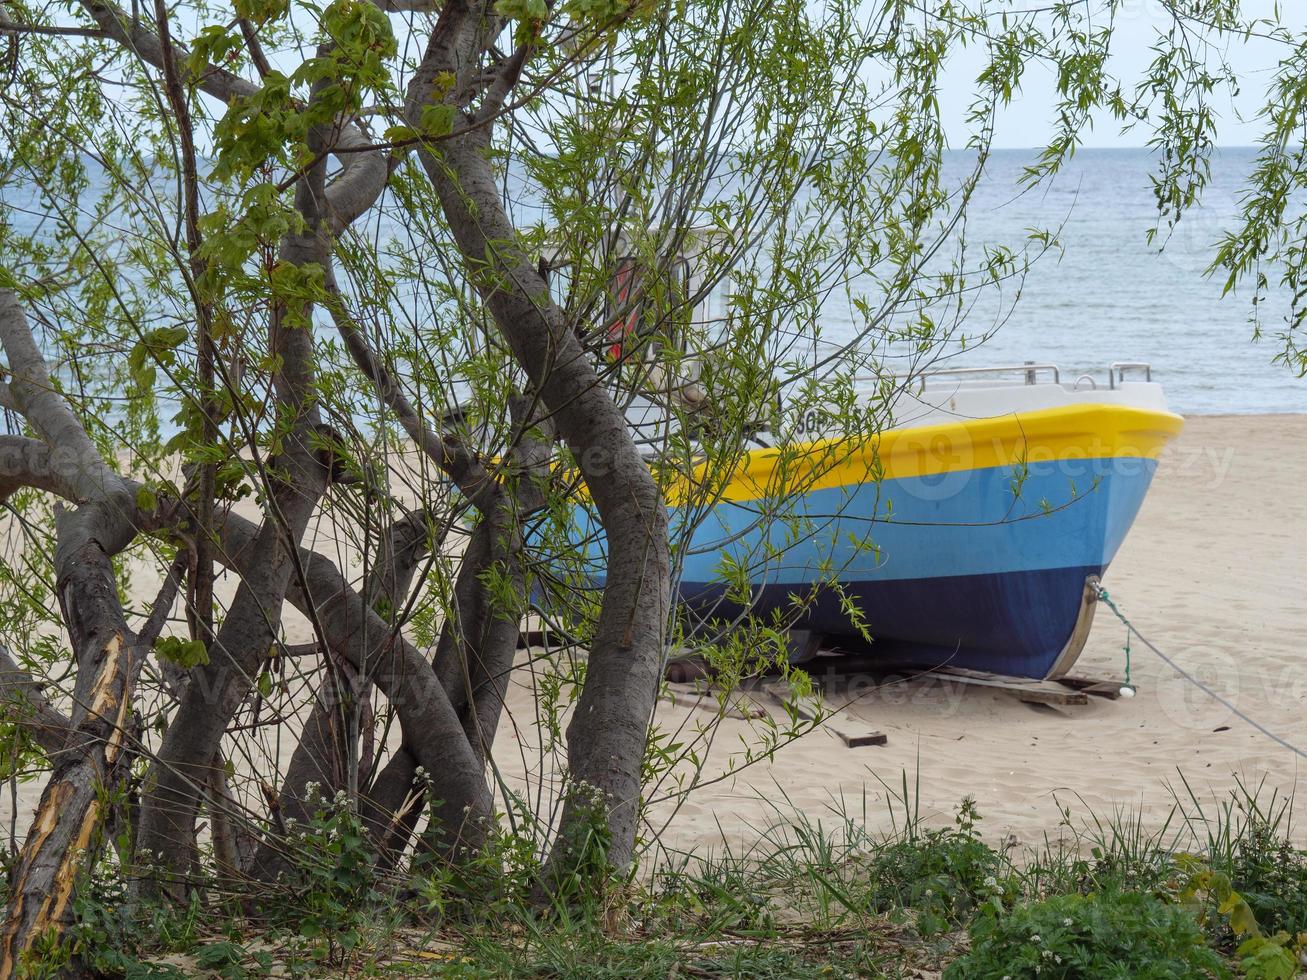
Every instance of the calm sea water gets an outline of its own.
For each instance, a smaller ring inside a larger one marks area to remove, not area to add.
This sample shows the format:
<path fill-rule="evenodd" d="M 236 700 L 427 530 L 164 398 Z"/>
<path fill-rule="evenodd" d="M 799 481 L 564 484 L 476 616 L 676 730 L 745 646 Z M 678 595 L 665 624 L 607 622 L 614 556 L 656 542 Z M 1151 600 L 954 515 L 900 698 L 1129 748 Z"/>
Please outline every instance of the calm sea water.
<path fill-rule="evenodd" d="M 1202 276 L 1222 231 L 1233 226 L 1239 211 L 1240 184 L 1256 160 L 1252 149 L 1225 149 L 1214 163 L 1214 183 L 1201 210 L 1184 218 L 1162 252 L 1144 237 L 1156 213 L 1149 180 L 1152 164 L 1146 150 L 1085 150 L 1050 187 L 1019 195 L 1016 180 L 1031 154 L 1014 150 L 995 152 L 989 177 L 976 193 L 969 233 L 973 240 L 1020 244 L 1027 227 L 1062 227 L 1063 257 L 1049 256 L 1037 263 L 1010 320 L 987 343 L 952 360 L 953 366 L 979 366 L 1033 360 L 1060 364 L 1064 380 L 1089 372 L 1104 380 L 1109 361 L 1150 361 L 1174 409 L 1186 413 L 1307 412 L 1307 381 L 1271 361 L 1280 348 L 1274 337 L 1286 297 L 1273 294 L 1264 310 L 1264 340 L 1253 343 L 1249 294 L 1242 290 L 1222 298 L 1223 281 Z"/>
<path fill-rule="evenodd" d="M 1045 257 L 1036 264 L 1010 317 L 987 343 L 949 359 L 950 366 L 986 366 L 1034 361 L 1058 363 L 1066 381 L 1088 372 L 1104 383 L 1112 361 L 1149 361 L 1175 409 L 1185 413 L 1307 412 L 1307 382 L 1272 361 L 1279 348 L 1274 337 L 1286 297 L 1273 293 L 1264 309 L 1267 339 L 1254 344 L 1249 319 L 1251 305 L 1246 291 L 1221 298 L 1222 282 L 1203 277 L 1221 232 L 1235 225 L 1241 184 L 1256 160 L 1252 149 L 1225 149 L 1214 163 L 1214 182 L 1201 208 L 1184 219 L 1164 249 L 1148 245 L 1145 235 L 1156 213 L 1149 182 L 1152 163 L 1147 150 L 1082 150 L 1053 184 L 1022 194 L 1017 181 L 1032 153 L 1020 150 L 995 151 L 986 177 L 973 200 L 967 233 L 974 248 L 989 242 L 1021 247 L 1030 228 L 1059 229 L 1065 254 Z M 37 225 L 43 209 L 37 200 L 10 189 L 4 198 L 18 227 Z M 1000 309 L 996 300 L 980 300 L 965 331 L 970 335 L 985 331 Z M 850 330 L 854 318 L 836 302 L 825 305 L 826 336 Z M 948 168 L 956 182 L 970 166 L 960 153 L 949 159 Z"/>

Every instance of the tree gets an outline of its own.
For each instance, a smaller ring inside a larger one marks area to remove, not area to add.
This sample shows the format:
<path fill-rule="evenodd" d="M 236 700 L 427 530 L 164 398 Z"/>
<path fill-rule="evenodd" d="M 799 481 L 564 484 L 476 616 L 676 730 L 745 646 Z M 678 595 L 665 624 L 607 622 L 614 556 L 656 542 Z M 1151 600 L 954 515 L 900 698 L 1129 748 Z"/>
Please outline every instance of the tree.
<path fill-rule="evenodd" d="M 3 492 L 20 553 L 3 565 L 6 720 L 23 766 L 49 772 L 40 807 L 10 878 L 0 977 L 68 920 L 80 870 L 106 848 L 149 897 L 176 901 L 218 874 L 254 893 L 310 860 L 296 831 L 335 799 L 366 826 L 382 868 L 439 860 L 472 896 L 495 869 L 501 807 L 535 845 L 537 899 L 628 869 L 638 848 L 643 787 L 684 760 L 649 726 L 664 662 L 689 631 L 737 676 L 776 656 L 783 622 L 696 623 L 670 599 L 683 552 L 759 428 L 787 431 L 814 404 L 853 439 L 885 425 L 904 379 L 961 341 L 976 290 L 1014 287 L 1056 239 L 1040 231 L 1022 248 L 969 245 L 965 208 L 986 164 L 994 119 L 1033 59 L 1057 66 L 1060 129 L 1030 180 L 1055 174 L 1096 106 L 1151 119 L 1153 91 L 1129 98 L 1105 70 L 1112 23 L 1098 29 L 1089 3 L 1012 13 L 953 5 L 588 0 L 241 2 L 232 13 L 198 4 L 144 10 L 85 0 L 68 15 L 11 4 L 9 82 L 3 94 L 4 197 L 0 342 L 6 356 Z M 535 793 L 512 790 L 492 749 L 525 614 L 544 614 L 552 646 L 536 656 L 542 753 L 565 752 L 558 792 L 539 769 Z M 1152 77 L 1160 83 L 1161 215 L 1174 218 L 1199 199 L 1208 147 L 1202 71 L 1162 55 Z M 960 176 L 948 177 L 937 95 L 950 52 L 965 44 L 985 47 Z M 782 522 L 801 469 L 783 459 L 761 522 Z M 1206 5 L 1177 11 L 1179 30 L 1246 31 Z M 833 289 L 844 293 L 855 329 L 831 338 L 819 326 Z M 1269 247 L 1244 233 L 1220 253 L 1236 277 Z M 747 569 L 725 567 L 722 583 L 747 595 Z M 871 372 L 877 393 L 855 395 L 855 378 Z M 284 737 L 296 745 L 284 764 L 269 743 Z M 162 581 L 151 603 L 135 582 Z"/>

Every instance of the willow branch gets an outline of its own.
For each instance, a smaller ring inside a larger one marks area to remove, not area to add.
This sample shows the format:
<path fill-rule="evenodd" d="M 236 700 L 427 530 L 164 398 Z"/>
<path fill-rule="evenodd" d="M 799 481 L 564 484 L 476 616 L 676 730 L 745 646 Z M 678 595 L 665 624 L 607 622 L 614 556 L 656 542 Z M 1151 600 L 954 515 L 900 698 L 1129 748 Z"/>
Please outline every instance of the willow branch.
<path fill-rule="evenodd" d="M 50 704 L 41 685 L 30 674 L 18 664 L 7 647 L 0 643 L 0 700 L 6 703 L 6 717 L 28 730 L 46 752 L 52 755 L 67 749 L 74 735 L 71 719 Z"/>
<path fill-rule="evenodd" d="M 395 415 L 407 435 L 456 485 L 481 512 L 486 513 L 498 492 L 498 487 L 482 463 L 455 437 L 434 431 L 424 421 L 403 392 L 394 376 L 372 349 L 359 326 L 348 313 L 343 296 L 337 291 L 333 291 L 327 306 L 338 331 L 356 365 L 373 383 L 384 403 Z"/>
<path fill-rule="evenodd" d="M 88 28 L 72 26 L 62 26 L 40 25 L 19 23 L 0 17 L 0 34 L 15 35 L 34 35 L 102 38 L 107 36 L 103 30 L 96 28 Z"/>

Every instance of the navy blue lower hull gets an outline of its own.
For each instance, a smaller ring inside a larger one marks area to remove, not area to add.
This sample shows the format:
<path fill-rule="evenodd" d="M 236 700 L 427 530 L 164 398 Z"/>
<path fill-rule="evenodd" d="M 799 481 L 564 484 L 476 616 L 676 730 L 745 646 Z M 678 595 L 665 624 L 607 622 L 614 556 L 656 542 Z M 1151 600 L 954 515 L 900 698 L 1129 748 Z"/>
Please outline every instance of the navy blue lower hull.
<path fill-rule="evenodd" d="M 926 668 L 945 666 L 1023 677 L 1045 678 L 1073 634 L 1080 613 L 1086 577 L 1101 574 L 1102 567 L 1077 567 L 843 584 L 843 596 L 855 603 L 874 640 L 868 645 L 851 624 L 837 592 L 826 589 L 791 625 L 824 634 L 826 646 L 873 656 L 888 669 L 899 666 Z M 723 586 L 682 582 L 680 596 L 701 616 L 724 621 L 742 612 L 737 604 L 725 600 Z M 775 609 L 787 614 L 795 609 L 793 585 L 770 585 L 756 589 L 750 611 L 768 621 Z"/>

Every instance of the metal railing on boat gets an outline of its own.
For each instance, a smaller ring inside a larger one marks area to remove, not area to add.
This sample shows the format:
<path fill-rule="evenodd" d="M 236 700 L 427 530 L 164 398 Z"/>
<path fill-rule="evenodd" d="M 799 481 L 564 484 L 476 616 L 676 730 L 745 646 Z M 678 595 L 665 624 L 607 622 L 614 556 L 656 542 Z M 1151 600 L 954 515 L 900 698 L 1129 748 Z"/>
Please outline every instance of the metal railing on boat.
<path fill-rule="evenodd" d="M 1113 389 L 1117 388 L 1118 380 L 1124 384 L 1126 372 L 1132 370 L 1144 371 L 1145 381 L 1151 383 L 1151 364 L 1144 362 L 1114 362 L 1109 365 L 1109 386 Z"/>
<path fill-rule="evenodd" d="M 1034 384 L 1038 382 L 1038 372 L 1046 371 L 1052 373 L 1052 383 L 1060 384 L 1060 369 L 1056 364 L 1048 363 L 1025 362 L 1018 365 L 1006 365 L 990 367 L 977 367 L 947 368 L 922 372 L 919 377 L 925 378 L 1024 372 L 1026 384 Z"/>
<path fill-rule="evenodd" d="M 1023 374 L 1027 385 L 1040 383 L 1039 374 L 1045 372 L 1051 375 L 1050 383 L 1061 384 L 1060 366 L 1050 363 L 1023 362 L 1025 363 L 980 367 L 943 368 L 923 371 L 906 377 L 911 382 L 928 383 L 931 379 L 955 377 L 961 378 L 1008 374 Z M 1143 372 L 1145 382 L 1152 383 L 1151 364 L 1147 362 L 1122 361 L 1109 363 L 1109 388 L 1114 389 L 1126 381 L 1127 372 Z M 854 382 L 880 381 L 883 377 L 871 373 L 857 376 Z M 1082 374 L 1076 380 L 1076 386 L 1085 381 L 1093 381 L 1092 375 Z"/>
<path fill-rule="evenodd" d="M 933 378 L 958 377 L 1017 373 L 1024 373 L 1027 384 L 1037 384 L 1039 372 L 1048 372 L 1052 374 L 1051 383 L 1060 384 L 1060 367 L 1051 363 L 1026 362 L 1021 364 L 980 367 L 943 368 L 919 372 L 908 376 L 895 375 L 895 379 L 916 382 L 928 381 Z M 854 383 L 869 381 L 881 381 L 883 376 L 869 374 L 855 376 Z"/>

